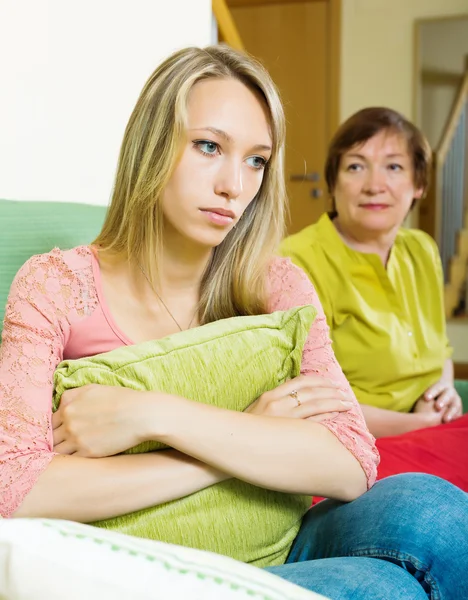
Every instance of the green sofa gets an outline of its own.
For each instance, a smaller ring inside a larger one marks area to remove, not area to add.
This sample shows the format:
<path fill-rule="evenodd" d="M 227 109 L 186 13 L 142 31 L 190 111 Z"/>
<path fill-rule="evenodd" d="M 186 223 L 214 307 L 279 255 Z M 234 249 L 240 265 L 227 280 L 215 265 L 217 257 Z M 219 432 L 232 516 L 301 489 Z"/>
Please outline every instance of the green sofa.
<path fill-rule="evenodd" d="M 99 232 L 105 217 L 106 207 L 74 203 L 0 200 L 0 222 L 1 226 L 0 247 L 0 336 L 3 326 L 4 312 L 9 290 L 14 276 L 21 266 L 33 255 L 47 252 L 56 247 L 66 249 L 92 242 Z"/>

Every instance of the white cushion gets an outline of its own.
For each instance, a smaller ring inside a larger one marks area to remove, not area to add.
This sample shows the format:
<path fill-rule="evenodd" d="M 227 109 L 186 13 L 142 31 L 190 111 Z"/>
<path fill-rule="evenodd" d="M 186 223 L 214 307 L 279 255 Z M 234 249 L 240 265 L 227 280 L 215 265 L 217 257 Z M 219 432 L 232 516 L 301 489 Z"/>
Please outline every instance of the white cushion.
<path fill-rule="evenodd" d="M 184 547 L 147 540 L 68 521 L 45 519 L 2 519 L 0 523 L 0 598 L 11 600 L 164 600 L 318 600 L 324 597 L 302 589 L 262 570 L 220 555 Z"/>

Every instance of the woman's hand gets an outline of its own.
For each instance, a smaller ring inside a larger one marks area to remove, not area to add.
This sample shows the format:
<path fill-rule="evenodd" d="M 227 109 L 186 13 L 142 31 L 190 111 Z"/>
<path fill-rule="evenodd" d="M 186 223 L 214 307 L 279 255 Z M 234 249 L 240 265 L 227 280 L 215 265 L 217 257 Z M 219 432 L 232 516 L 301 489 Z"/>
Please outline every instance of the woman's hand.
<path fill-rule="evenodd" d="M 462 416 L 463 412 L 462 401 L 453 384 L 453 381 L 441 379 L 426 390 L 423 396 L 424 400 L 428 402 L 434 402 L 434 409 L 441 413 L 441 419 L 443 423 L 449 422 L 456 418 Z"/>
<path fill-rule="evenodd" d="M 54 451 L 63 454 L 95 458 L 115 455 L 144 441 L 143 435 L 146 410 L 148 401 L 145 393 L 121 387 L 115 387 L 92 384 L 66 391 L 62 396 L 59 409 L 52 416 Z"/>
<path fill-rule="evenodd" d="M 320 377 L 301 375 L 262 395 L 245 410 L 245 412 L 258 415 L 313 420 L 318 422 L 332 418 L 341 412 L 346 412 L 352 408 L 353 403 L 349 397 L 334 384 Z"/>
<path fill-rule="evenodd" d="M 433 427 L 441 424 L 443 415 L 441 412 L 436 409 L 434 400 L 430 400 L 422 396 L 415 404 L 411 412 L 416 415 L 418 428 Z"/>

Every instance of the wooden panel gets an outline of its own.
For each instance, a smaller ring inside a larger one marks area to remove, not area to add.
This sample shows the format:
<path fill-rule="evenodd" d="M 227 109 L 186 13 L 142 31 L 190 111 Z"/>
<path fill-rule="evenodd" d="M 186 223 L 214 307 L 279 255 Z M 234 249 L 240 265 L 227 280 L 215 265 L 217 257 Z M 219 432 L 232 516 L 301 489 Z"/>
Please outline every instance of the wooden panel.
<path fill-rule="evenodd" d="M 463 78 L 463 74 L 460 73 L 434 69 L 427 69 L 421 71 L 421 80 L 423 84 L 428 85 L 436 86 L 437 87 L 442 86 L 457 87 L 457 88 L 461 85 Z"/>
<path fill-rule="evenodd" d="M 264 5 L 296 3 L 315 1 L 328 1 L 326 0 L 227 0 L 227 4 L 231 7 L 251 7 L 260 5 Z"/>
<path fill-rule="evenodd" d="M 236 50 L 244 50 L 243 44 L 240 37 L 234 22 L 230 11 L 226 4 L 226 0 L 212 0 L 212 10 L 217 22 L 220 40 L 226 43 Z"/>
<path fill-rule="evenodd" d="M 329 0 L 327 8 L 327 68 L 328 76 L 327 83 L 328 87 L 327 92 L 327 101 L 329 105 L 328 139 L 332 137 L 341 122 L 340 107 L 341 65 L 341 0 Z"/>
<path fill-rule="evenodd" d="M 438 232 L 438 228 L 439 224 L 437 212 L 437 198 L 436 187 L 440 182 L 437 177 L 436 156 L 433 154 L 433 163 L 431 173 L 429 188 L 425 197 L 421 201 L 419 207 L 419 228 L 435 238 L 439 245 Z"/>
<path fill-rule="evenodd" d="M 309 2 L 281 3 L 244 7 L 232 7 L 232 14 L 246 49 L 261 60 L 269 71 L 280 90 L 284 103 L 287 121 L 286 180 L 290 202 L 291 215 L 290 234 L 317 220 L 328 207 L 327 192 L 323 176 L 323 169 L 327 144 L 332 133 L 331 124 L 337 117 L 338 93 L 335 88 L 336 98 L 332 103 L 329 95 L 330 91 L 331 61 L 333 60 L 335 73 L 339 68 L 339 52 L 331 58 L 329 40 L 332 23 L 336 30 L 337 23 L 329 18 L 330 2 Z M 320 176 L 317 182 L 302 178 L 305 174 L 316 173 Z M 320 197 L 312 197 L 317 192 Z"/>
<path fill-rule="evenodd" d="M 455 379 L 457 379 L 468 380 L 468 363 L 455 363 L 454 365 L 454 369 Z"/>

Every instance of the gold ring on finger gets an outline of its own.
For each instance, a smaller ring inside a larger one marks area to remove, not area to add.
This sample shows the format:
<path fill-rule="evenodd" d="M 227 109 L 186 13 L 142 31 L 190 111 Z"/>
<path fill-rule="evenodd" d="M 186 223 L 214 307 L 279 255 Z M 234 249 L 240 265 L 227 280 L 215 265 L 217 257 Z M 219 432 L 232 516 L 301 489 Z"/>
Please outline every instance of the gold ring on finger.
<path fill-rule="evenodd" d="M 292 390 L 290 394 L 288 395 L 292 398 L 297 402 L 297 406 L 300 406 L 301 404 L 301 403 L 298 397 L 298 391 L 296 390 Z"/>

